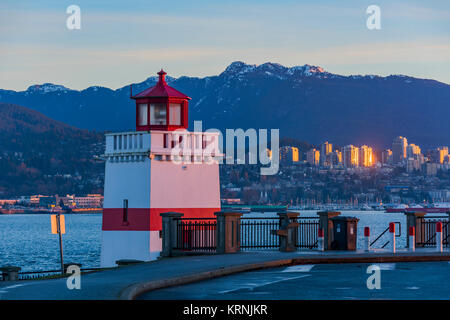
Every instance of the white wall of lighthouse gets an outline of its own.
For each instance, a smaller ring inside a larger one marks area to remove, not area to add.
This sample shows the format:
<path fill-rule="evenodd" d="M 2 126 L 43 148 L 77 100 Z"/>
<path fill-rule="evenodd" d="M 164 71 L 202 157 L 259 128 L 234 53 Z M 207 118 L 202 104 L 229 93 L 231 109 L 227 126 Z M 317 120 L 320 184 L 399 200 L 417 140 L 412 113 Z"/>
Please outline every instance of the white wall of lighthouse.
<path fill-rule="evenodd" d="M 154 131 L 146 132 L 136 132 L 106 134 L 105 167 L 104 211 L 102 229 L 102 243 L 101 266 L 114 266 L 118 259 L 135 259 L 147 261 L 157 258 L 161 250 L 161 241 L 160 237 L 161 223 L 160 213 L 170 211 L 184 212 L 185 217 L 212 217 L 214 212 L 220 209 L 219 171 L 218 162 L 215 157 L 219 156 L 218 143 L 219 135 L 215 133 L 164 131 Z M 125 215 L 124 200 L 129 203 Z M 172 145 L 171 141 L 177 141 Z"/>

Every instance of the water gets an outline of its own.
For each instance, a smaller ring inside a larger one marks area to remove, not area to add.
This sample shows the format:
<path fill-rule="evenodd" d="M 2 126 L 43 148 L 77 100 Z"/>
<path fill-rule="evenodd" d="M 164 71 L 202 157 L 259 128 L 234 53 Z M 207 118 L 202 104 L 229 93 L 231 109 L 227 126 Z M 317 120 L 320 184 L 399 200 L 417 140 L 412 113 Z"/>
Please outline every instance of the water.
<path fill-rule="evenodd" d="M 357 249 L 363 249 L 364 243 L 364 227 L 368 226 L 370 229 L 371 241 L 375 240 L 378 236 L 388 228 L 390 222 L 400 222 L 400 230 L 396 230 L 396 234 L 401 234 L 401 236 L 396 238 L 396 247 L 403 248 L 401 247 L 406 247 L 406 235 L 407 237 L 406 217 L 404 213 L 389 213 L 377 211 L 342 211 L 340 215 L 359 218 L 357 230 Z M 381 248 L 386 242 L 390 240 L 390 235 L 388 231 L 372 246 L 375 248 Z M 312 212 L 306 211 L 300 215 L 303 216 L 316 216 L 316 211 Z M 395 227 L 398 228 L 398 223 Z"/>
<path fill-rule="evenodd" d="M 50 215 L 16 215 L 0 215 L 0 266 L 13 265 L 22 267 L 22 271 L 60 269 L 58 235 L 51 234 Z M 81 263 L 85 267 L 100 267 L 101 235 L 101 214 L 66 214 L 65 218 L 66 222 L 66 233 L 63 237 L 63 246 L 65 262 Z M 366 225 L 371 227 L 371 239 L 374 239 L 388 227 L 389 222 L 401 222 L 401 237 L 396 239 L 397 247 L 405 247 L 407 234 L 406 225 L 406 216 L 402 213 L 389 213 L 373 211 L 343 211 L 341 216 L 351 216 L 359 218 L 358 229 L 358 247 L 362 248 L 364 235 L 363 230 Z M 380 247 L 390 239 L 388 231 L 373 247 Z M 277 215 L 275 213 L 254 213 L 245 215 L 245 217 L 260 216 L 268 217 Z M 316 216 L 316 211 L 301 211 L 301 217 Z"/>
<path fill-rule="evenodd" d="M 0 215 L 0 266 L 9 265 L 21 266 L 23 271 L 48 270 L 60 269 L 59 243 L 59 239 L 57 234 L 51 234 L 50 215 L 45 214 L 39 215 L 26 214 Z M 66 234 L 63 235 L 63 245 L 64 259 L 65 263 L 72 262 L 81 263 L 83 267 L 100 267 L 101 235 L 101 214 L 65 214 L 66 230 Z"/>

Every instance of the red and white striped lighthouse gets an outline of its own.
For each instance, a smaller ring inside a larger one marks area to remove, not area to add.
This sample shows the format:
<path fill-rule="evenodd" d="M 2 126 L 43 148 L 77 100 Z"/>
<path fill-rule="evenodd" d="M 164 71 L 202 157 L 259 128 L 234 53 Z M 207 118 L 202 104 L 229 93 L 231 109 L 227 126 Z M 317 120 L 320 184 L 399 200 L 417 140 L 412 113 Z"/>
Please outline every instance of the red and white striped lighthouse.
<path fill-rule="evenodd" d="M 171 211 L 181 212 L 186 217 L 214 217 L 213 213 L 220 209 L 219 166 L 216 158 L 219 154 L 219 133 L 203 132 L 188 132 L 188 102 L 191 98 L 166 84 L 165 77 L 166 73 L 162 70 L 158 73 L 159 79 L 157 84 L 132 97 L 136 102 L 136 131 L 106 134 L 104 203 L 102 227 L 101 267 L 113 266 L 118 259 L 136 259 L 146 261 L 156 259 L 161 251 L 161 220 L 160 213 Z"/>

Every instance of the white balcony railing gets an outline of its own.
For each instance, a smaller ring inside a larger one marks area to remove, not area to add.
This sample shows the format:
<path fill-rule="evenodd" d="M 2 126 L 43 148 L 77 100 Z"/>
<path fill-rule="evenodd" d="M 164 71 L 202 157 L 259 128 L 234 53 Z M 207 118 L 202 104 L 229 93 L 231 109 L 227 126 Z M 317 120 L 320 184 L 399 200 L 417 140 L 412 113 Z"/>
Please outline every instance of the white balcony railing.
<path fill-rule="evenodd" d="M 146 156 L 155 159 L 162 160 L 204 162 L 221 156 L 219 148 L 219 134 L 208 132 L 196 132 L 180 131 L 124 132 L 106 134 L 106 143 L 105 158 L 113 162 L 130 161 L 143 161 Z"/>

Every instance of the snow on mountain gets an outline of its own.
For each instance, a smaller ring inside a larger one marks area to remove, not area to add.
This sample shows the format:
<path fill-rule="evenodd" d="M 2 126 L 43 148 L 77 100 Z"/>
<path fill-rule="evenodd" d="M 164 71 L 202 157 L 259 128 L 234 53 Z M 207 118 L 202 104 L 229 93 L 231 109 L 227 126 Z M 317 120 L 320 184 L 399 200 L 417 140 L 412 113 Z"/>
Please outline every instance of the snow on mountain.
<path fill-rule="evenodd" d="M 224 76 L 228 78 L 236 78 L 242 80 L 244 75 L 256 73 L 261 73 L 267 76 L 275 77 L 279 79 L 284 80 L 294 77 L 311 77 L 313 76 L 321 78 L 323 77 L 334 76 L 318 66 L 312 66 L 307 64 L 300 66 L 286 67 L 280 64 L 268 62 L 258 65 L 247 64 L 241 61 L 237 61 L 230 64 L 220 76 Z"/>
<path fill-rule="evenodd" d="M 43 83 L 45 84 L 37 85 L 33 85 L 27 88 L 26 92 L 41 93 L 47 93 L 59 91 L 64 91 L 73 90 L 60 85 L 58 85 L 50 83 Z"/>
<path fill-rule="evenodd" d="M 248 75 L 262 75 L 268 78 L 276 78 L 280 80 L 291 80 L 295 83 L 301 83 L 301 79 L 305 77 L 312 77 L 321 79 L 330 78 L 347 78 L 355 80 L 362 79 L 373 79 L 377 78 L 384 79 L 391 77 L 395 78 L 408 79 L 404 82 L 410 83 L 409 79 L 415 79 L 404 75 L 392 75 L 387 77 L 383 77 L 375 75 L 355 75 L 345 76 L 329 73 L 319 66 L 314 66 L 307 64 L 290 67 L 286 67 L 277 63 L 267 62 L 259 65 L 255 64 L 250 64 L 240 61 L 235 61 L 230 64 L 222 73 L 217 76 L 213 76 L 201 78 L 182 76 L 177 78 L 167 75 L 165 80 L 169 83 L 173 83 L 179 81 L 204 81 L 205 87 L 209 85 L 211 81 L 217 78 L 223 78 L 225 81 L 223 87 L 230 87 L 231 81 L 236 80 L 242 81 L 242 85 L 249 81 Z M 88 91 L 97 91 L 101 89 L 111 89 L 99 86 L 92 86 L 80 91 L 71 89 L 60 85 L 49 83 L 29 86 L 25 94 L 33 93 L 48 94 L 46 93 L 75 91 L 79 92 Z M 151 76 L 142 82 L 133 84 L 133 93 L 137 93 L 155 84 L 158 80 L 158 76 Z M 129 91 L 129 84 L 113 91 L 120 93 Z M 11 93 L 16 92 L 11 90 L 4 90 L 0 89 L 4 93 Z"/>
<path fill-rule="evenodd" d="M 398 75 L 383 76 L 367 75 L 352 75 L 346 76 L 330 73 L 318 66 L 307 65 L 287 67 L 277 63 L 247 64 L 241 61 L 234 61 L 221 74 L 204 77 L 166 77 L 169 84 L 192 97 L 189 112 L 190 121 L 202 119 L 206 127 L 221 128 L 279 128 L 284 135 L 311 141 L 320 141 L 336 137 L 336 143 L 346 143 L 358 137 L 361 141 L 369 141 L 375 135 L 378 140 L 373 143 L 386 144 L 392 142 L 392 137 L 399 134 L 410 136 L 421 145 L 446 144 L 450 137 L 448 129 L 448 102 L 450 98 L 450 85 L 433 80 L 421 79 Z M 132 130 L 135 122 L 134 100 L 130 100 L 130 84 L 116 90 L 98 86 L 77 91 L 58 85 L 46 83 L 41 85 L 32 86 L 25 91 L 0 90 L 0 102 L 14 103 L 32 108 L 50 117 L 77 127 L 98 130 Z M 132 93 L 136 94 L 155 84 L 158 77 L 154 74 L 143 81 L 132 85 Z M 417 117 L 423 110 L 427 110 L 428 117 Z M 417 131 L 418 126 L 425 130 Z"/>

